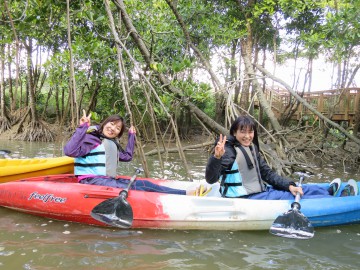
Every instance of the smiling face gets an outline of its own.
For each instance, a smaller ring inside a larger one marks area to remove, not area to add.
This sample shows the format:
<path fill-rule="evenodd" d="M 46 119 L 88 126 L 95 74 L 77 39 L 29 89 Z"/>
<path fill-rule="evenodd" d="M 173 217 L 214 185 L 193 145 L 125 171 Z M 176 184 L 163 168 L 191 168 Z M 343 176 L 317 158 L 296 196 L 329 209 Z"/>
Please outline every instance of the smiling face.
<path fill-rule="evenodd" d="M 112 139 L 118 137 L 122 129 L 122 122 L 120 121 L 109 121 L 111 122 L 107 122 L 103 127 L 102 133 L 107 137 Z"/>
<path fill-rule="evenodd" d="M 236 130 L 237 131 L 233 134 L 239 142 L 241 145 L 246 147 L 250 146 L 253 140 L 254 136 L 254 129 L 253 129 L 250 127 L 243 127 L 243 128 Z"/>
<path fill-rule="evenodd" d="M 249 147 L 252 143 L 255 144 L 259 149 L 258 137 L 257 132 L 256 125 L 254 121 L 250 116 L 246 115 L 242 115 L 237 118 L 232 124 L 230 128 L 229 133 L 236 138 L 236 140 L 243 146 Z"/>
<path fill-rule="evenodd" d="M 105 136 L 111 139 L 116 138 L 120 138 L 124 132 L 125 126 L 124 120 L 121 116 L 117 115 L 112 115 L 108 117 L 100 124 L 99 128 L 99 132 L 103 134 Z"/>

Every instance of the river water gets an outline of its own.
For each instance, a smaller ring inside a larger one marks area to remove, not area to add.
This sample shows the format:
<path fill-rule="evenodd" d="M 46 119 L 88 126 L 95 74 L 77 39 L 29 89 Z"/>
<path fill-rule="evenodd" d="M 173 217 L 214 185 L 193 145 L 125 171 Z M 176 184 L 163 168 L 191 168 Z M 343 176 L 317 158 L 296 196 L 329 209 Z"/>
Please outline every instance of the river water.
<path fill-rule="evenodd" d="M 218 231 L 137 230 L 125 230 L 97 227 L 46 219 L 0 208 L 0 269 L 37 269 L 41 270 L 50 269 L 163 269 L 276 269 L 358 269 L 360 265 L 360 225 L 353 225 L 322 228 L 317 228 L 314 238 L 307 240 L 299 240 L 276 237 L 265 231 L 248 231 L 244 232 Z M 54 157 L 62 155 L 62 143 L 35 143 L 0 140 L 0 149 L 12 150 L 12 158 Z M 152 173 L 151 177 L 163 177 L 169 179 L 185 179 L 180 159 L 175 155 L 169 155 L 165 160 L 165 176 L 160 172 L 157 156 L 149 157 L 148 162 Z M 359 172 L 345 172 L 342 167 L 328 166 L 317 170 L 318 174 L 310 178 L 309 182 L 329 181 L 336 177 L 360 179 Z M 186 152 L 193 180 L 202 180 L 207 159 L 207 152 Z M 139 163 L 135 160 L 129 163 L 121 164 L 122 173 L 132 175 Z"/>

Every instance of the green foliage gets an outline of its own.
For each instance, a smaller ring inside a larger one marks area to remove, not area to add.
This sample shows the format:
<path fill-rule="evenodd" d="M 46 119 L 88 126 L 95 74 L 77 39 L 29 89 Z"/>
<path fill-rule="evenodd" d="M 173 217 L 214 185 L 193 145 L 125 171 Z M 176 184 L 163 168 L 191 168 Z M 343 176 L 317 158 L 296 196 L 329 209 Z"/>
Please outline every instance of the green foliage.
<path fill-rule="evenodd" d="M 215 109 L 216 107 L 216 103 L 215 96 L 213 95 L 211 95 L 204 105 L 202 109 L 203 109 L 203 112 L 207 114 L 210 118 L 215 119 L 216 115 Z"/>
<path fill-rule="evenodd" d="M 348 57 L 350 51 L 356 46 L 360 46 L 360 31 L 359 33 L 360 25 L 359 17 L 360 15 L 359 6 L 359 1 L 349 1 L 348 5 L 342 6 L 339 10 L 333 11 L 328 12 L 326 17 L 327 21 L 324 27 L 324 32 L 326 37 L 326 41 L 324 45 L 327 49 L 334 49 L 334 53 L 335 59 L 338 58 L 343 59 Z M 356 7 L 355 2 L 358 2 L 358 7 Z"/>
<path fill-rule="evenodd" d="M 194 64 L 193 59 L 186 58 L 181 61 L 176 61 L 172 63 L 172 69 L 175 73 L 185 71 L 183 70 L 190 69 L 194 69 Z"/>
<path fill-rule="evenodd" d="M 176 7 L 190 36 L 190 40 L 210 63 L 214 55 L 222 55 L 212 68 L 225 67 L 224 76 L 219 79 L 227 82 L 230 68 L 238 68 L 241 50 L 239 42 L 251 37 L 255 47 L 268 53 L 273 51 L 276 45 L 279 61 L 284 61 L 295 56 L 313 58 L 324 51 L 331 61 L 338 62 L 355 59 L 359 56 L 360 32 L 360 9 L 358 0 L 325 1 L 301 0 L 273 0 L 245 1 L 215 0 L 211 1 L 197 0 L 178 0 Z M 128 33 L 113 2 L 110 3 L 119 36 L 142 70 L 152 83 L 167 111 L 173 114 L 182 110 L 179 99 L 191 101 L 211 117 L 215 118 L 216 101 L 210 83 L 201 82 L 194 74 L 205 69 L 203 65 L 185 37 L 182 29 L 165 0 L 140 1 L 136 0 L 125 0 L 124 3 L 139 36 L 145 43 L 151 54 L 152 64 L 148 66 Z M 88 107 L 95 92 L 93 112 L 100 119 L 110 114 L 117 113 L 125 116 L 126 112 L 118 68 L 116 47 L 109 25 L 109 20 L 102 1 L 88 0 L 70 0 L 70 22 L 72 55 L 74 63 L 77 98 L 82 100 L 80 107 Z M 37 105 L 39 110 L 45 106 L 47 91 L 51 88 L 54 92 L 49 102 L 50 110 L 55 107 L 55 92 L 66 104 L 69 95 L 70 59 L 67 36 L 66 1 L 8 1 L 18 37 L 22 44 L 28 44 L 29 40 L 33 40 L 34 51 L 43 50 L 47 56 L 47 60 L 40 70 L 48 74 L 43 92 L 37 94 Z M 127 82 L 131 93 L 131 102 L 142 112 L 147 110 L 147 103 L 133 62 L 122 51 Z M 10 44 L 14 49 L 14 36 L 7 17 L 5 13 L 0 25 L 1 44 Z M 166 92 L 165 88 L 158 85 L 156 79 L 158 72 L 172 79 L 172 84 L 182 91 L 182 97 Z M 168 117 L 163 109 L 152 96 L 155 114 L 160 120 L 168 121 Z M 21 59 L 21 69 L 26 71 L 26 59 Z M 25 86 L 27 75 L 25 71 L 21 75 Z M 280 51 L 279 46 L 291 49 Z M 234 59 L 230 54 L 233 50 L 236 54 Z M 15 61 L 13 57 L 8 57 L 9 61 Z M 281 30 L 287 31 L 285 36 Z M 2 2 L 0 7 L 4 10 Z"/>
<path fill-rule="evenodd" d="M 175 81 L 173 82 L 175 86 L 183 91 L 184 96 L 188 98 L 201 108 L 209 99 L 212 94 L 210 85 L 203 83 L 195 83 L 197 82 L 186 80 L 188 81 Z"/>
<path fill-rule="evenodd" d="M 353 53 L 355 47 L 360 45 L 360 36 L 359 31 L 360 27 L 359 19 L 360 13 L 359 8 L 360 2 L 357 0 L 327 1 L 308 1 L 299 0 L 295 1 L 281 0 L 279 3 L 284 13 L 284 18 L 286 22 L 287 33 L 296 34 L 296 43 L 301 44 L 306 51 L 308 57 L 314 58 L 321 53 L 328 55 L 332 61 L 341 62 L 348 59 Z"/>
<path fill-rule="evenodd" d="M 161 63 L 157 62 L 153 62 L 150 66 L 151 69 L 157 72 L 162 73 L 166 72 L 167 70 L 165 66 Z"/>
<path fill-rule="evenodd" d="M 100 124 L 104 117 L 103 118 L 100 114 L 96 113 L 98 112 L 90 111 L 91 115 L 91 119 L 93 123 Z M 112 114 L 109 114 L 106 116 L 110 115 Z"/>
<path fill-rule="evenodd" d="M 199 83 L 192 81 L 188 80 L 186 81 L 173 81 L 174 85 L 178 88 L 182 90 L 184 95 L 184 98 L 188 98 L 193 103 L 211 117 L 215 117 L 215 97 L 213 93 L 210 85 L 205 83 Z"/>

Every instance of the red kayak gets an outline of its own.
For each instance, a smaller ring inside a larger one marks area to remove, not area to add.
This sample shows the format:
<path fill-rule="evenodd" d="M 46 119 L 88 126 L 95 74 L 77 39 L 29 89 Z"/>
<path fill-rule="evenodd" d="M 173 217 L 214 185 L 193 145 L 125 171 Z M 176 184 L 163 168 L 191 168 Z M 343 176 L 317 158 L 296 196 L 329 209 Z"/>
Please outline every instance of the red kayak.
<path fill-rule="evenodd" d="M 52 219 L 63 220 L 88 224 L 105 226 L 107 225 L 94 219 L 90 215 L 91 210 L 97 205 L 107 199 L 117 197 L 122 189 L 101 186 L 78 184 L 76 176 L 69 174 L 30 178 L 6 183 L 0 185 L 0 205 L 9 208 L 19 211 Z M 158 221 L 154 219 L 155 215 L 159 219 L 167 219 L 158 203 L 159 194 L 150 192 L 129 191 L 129 196 L 128 200 L 132 207 L 137 210 L 137 215 L 141 216 L 141 220 L 134 220 L 133 227 L 159 227 Z M 144 204 L 143 194 L 146 194 L 146 204 Z M 156 210 L 155 212 L 147 210 L 151 208 Z M 125 176 L 124 178 L 130 178 Z"/>
<path fill-rule="evenodd" d="M 134 212 L 134 219 L 131 228 L 162 228 L 185 229 L 229 229 L 233 230 L 246 229 L 268 229 L 278 213 L 288 209 L 289 205 L 287 201 L 283 202 L 279 201 L 272 203 L 277 212 L 267 213 L 262 211 L 258 201 L 249 201 L 252 209 L 259 209 L 259 211 L 250 211 L 255 212 L 257 217 L 260 212 L 262 217 L 259 221 L 254 218 L 250 212 L 246 214 L 245 207 L 238 202 L 243 200 L 226 199 L 213 197 L 202 197 L 156 193 L 130 190 L 127 199 Z M 0 206 L 31 214 L 48 218 L 94 225 L 107 226 L 107 224 L 94 219 L 90 214 L 93 208 L 105 200 L 119 196 L 121 189 L 102 186 L 80 184 L 74 175 L 66 174 L 31 178 L 0 184 Z M 191 182 L 164 180 L 158 180 L 146 178 L 141 178 L 158 184 L 162 184 L 174 188 L 180 188 L 184 189 L 198 185 Z M 242 218 L 245 213 L 248 220 Z"/>

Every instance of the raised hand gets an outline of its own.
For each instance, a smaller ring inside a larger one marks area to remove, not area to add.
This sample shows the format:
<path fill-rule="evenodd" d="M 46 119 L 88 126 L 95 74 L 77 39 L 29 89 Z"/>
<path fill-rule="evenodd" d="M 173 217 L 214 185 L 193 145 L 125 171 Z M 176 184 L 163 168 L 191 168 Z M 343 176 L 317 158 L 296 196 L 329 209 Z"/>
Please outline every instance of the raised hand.
<path fill-rule="evenodd" d="M 215 158 L 219 159 L 224 155 L 225 151 L 226 136 L 224 136 L 221 134 L 220 133 L 220 137 L 218 142 L 215 147 L 215 151 L 214 156 Z"/>
<path fill-rule="evenodd" d="M 131 126 L 129 129 L 129 133 L 133 133 L 136 134 L 136 130 L 134 126 Z"/>
<path fill-rule="evenodd" d="M 91 121 L 90 117 L 91 119 L 91 111 L 88 116 L 86 116 L 86 112 L 87 111 L 83 110 L 83 115 L 80 120 L 80 125 L 82 125 L 86 123 L 88 124 L 89 127 L 90 125 Z"/>

